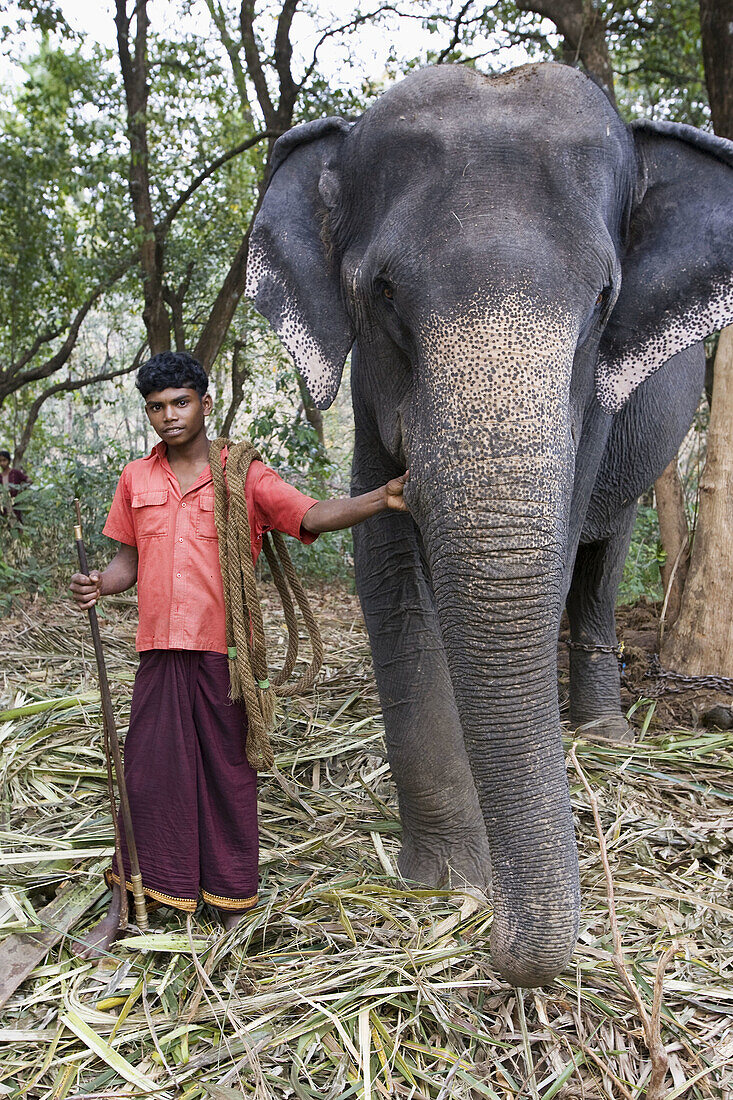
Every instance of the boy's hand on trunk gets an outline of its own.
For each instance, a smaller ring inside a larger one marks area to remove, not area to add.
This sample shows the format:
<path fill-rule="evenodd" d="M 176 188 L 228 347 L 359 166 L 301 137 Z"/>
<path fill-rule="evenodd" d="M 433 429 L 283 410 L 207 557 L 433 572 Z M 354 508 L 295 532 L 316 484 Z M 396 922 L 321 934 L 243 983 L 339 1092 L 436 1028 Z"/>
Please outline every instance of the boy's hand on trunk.
<path fill-rule="evenodd" d="M 388 509 L 405 512 L 409 511 L 408 507 L 404 499 L 404 489 L 405 485 L 409 479 L 409 468 L 404 474 L 396 478 L 390 480 L 384 487 L 386 498 L 386 506 Z"/>

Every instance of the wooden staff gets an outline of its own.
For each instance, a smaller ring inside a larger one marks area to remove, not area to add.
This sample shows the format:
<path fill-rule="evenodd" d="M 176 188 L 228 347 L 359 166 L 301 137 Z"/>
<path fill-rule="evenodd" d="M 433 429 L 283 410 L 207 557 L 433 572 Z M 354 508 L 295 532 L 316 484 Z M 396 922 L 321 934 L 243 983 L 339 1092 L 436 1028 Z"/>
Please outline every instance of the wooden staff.
<path fill-rule="evenodd" d="M 112 813 L 115 831 L 115 850 L 121 893 L 120 928 L 126 928 L 128 919 L 127 894 L 112 776 L 112 761 L 117 782 L 121 814 L 130 862 L 131 880 L 137 927 L 143 932 L 148 930 L 147 908 L 144 894 L 118 737 L 113 712 L 111 696 L 102 646 L 96 607 L 92 606 L 88 610 L 97 666 L 103 716 L 106 761 Z M 74 530 L 80 567 L 83 574 L 89 576 L 87 557 L 82 534 L 80 501 L 75 499 L 77 523 Z"/>

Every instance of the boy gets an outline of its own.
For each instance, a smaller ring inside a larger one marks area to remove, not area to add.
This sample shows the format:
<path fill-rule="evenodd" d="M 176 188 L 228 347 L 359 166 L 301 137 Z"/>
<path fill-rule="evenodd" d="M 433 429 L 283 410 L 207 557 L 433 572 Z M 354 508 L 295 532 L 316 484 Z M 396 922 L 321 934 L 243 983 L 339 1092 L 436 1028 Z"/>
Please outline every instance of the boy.
<path fill-rule="evenodd" d="M 227 929 L 257 902 L 258 846 L 255 773 L 245 758 L 246 710 L 230 701 L 224 610 L 205 419 L 212 409 L 207 377 L 200 363 L 185 353 L 164 352 L 152 358 L 139 369 L 135 383 L 145 399 L 146 415 L 161 441 L 148 456 L 128 464 L 123 470 L 103 533 L 121 543 L 118 551 L 103 573 L 73 574 L 70 589 L 80 609 L 92 607 L 101 596 L 121 592 L 138 582 L 139 625 L 135 644 L 142 657 L 135 681 L 125 753 L 125 772 L 144 890 L 149 899 L 192 913 L 200 895 L 218 910 Z M 408 474 L 360 497 L 318 501 L 285 484 L 276 473 L 255 460 L 248 471 L 245 487 L 255 561 L 266 531 L 275 528 L 310 543 L 322 532 L 343 529 L 385 510 L 407 511 L 402 492 Z M 84 939 L 77 953 L 90 958 L 103 953 L 117 937 L 122 886 L 114 868 L 106 873 L 113 895 L 108 914 Z M 129 889 L 129 864 L 123 838 L 123 852 Z"/>

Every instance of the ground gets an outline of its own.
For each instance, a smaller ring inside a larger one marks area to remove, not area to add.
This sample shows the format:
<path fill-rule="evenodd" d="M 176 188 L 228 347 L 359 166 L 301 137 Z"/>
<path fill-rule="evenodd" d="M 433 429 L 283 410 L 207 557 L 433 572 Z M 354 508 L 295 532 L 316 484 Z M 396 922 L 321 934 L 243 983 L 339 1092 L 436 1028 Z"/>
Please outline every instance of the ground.
<path fill-rule="evenodd" d="M 404 1098 L 637 1097 L 650 1070 L 639 1015 L 612 965 L 607 888 L 588 796 L 571 761 L 569 777 L 579 840 L 583 902 L 580 941 L 571 967 L 546 989 L 520 993 L 496 978 L 486 947 L 492 907 L 469 897 L 414 889 L 394 876 L 400 828 L 383 748 L 382 729 L 363 625 L 354 597 L 341 588 L 313 593 L 328 650 L 325 670 L 313 697 L 288 702 L 275 740 L 276 769 L 261 778 L 262 864 L 261 902 L 234 932 L 223 934 L 212 913 L 201 908 L 192 921 L 160 909 L 147 936 L 127 935 L 100 964 L 79 961 L 68 950 L 68 939 L 54 947 L 7 1003 L 0 1032 L 0 1093 L 39 1098 L 136 1095 L 202 1097 Z M 577 764 L 597 796 L 627 968 L 649 1008 L 658 958 L 673 947 L 666 971 L 661 1035 L 669 1056 L 668 1097 L 724 1097 L 733 1087 L 733 962 L 730 945 L 733 733 L 681 727 L 700 711 L 680 697 L 645 700 L 643 675 L 654 644 L 654 607 L 649 605 L 621 613 L 620 633 L 626 640 L 625 706 L 636 705 L 637 746 L 576 745 Z M 61 607 L 35 603 L 16 612 L 0 634 L 6 669 L 0 716 L 2 805 L 0 935 L 39 927 L 38 912 L 61 889 L 95 884 L 109 857 L 112 829 L 107 803 L 92 652 L 85 618 Z M 120 730 L 124 732 L 134 666 L 134 608 L 121 600 L 108 603 L 103 629 Z M 71 931 L 80 935 L 101 913 L 107 900 L 101 895 Z M 269 590 L 267 598 L 275 645 L 281 637 Z"/>

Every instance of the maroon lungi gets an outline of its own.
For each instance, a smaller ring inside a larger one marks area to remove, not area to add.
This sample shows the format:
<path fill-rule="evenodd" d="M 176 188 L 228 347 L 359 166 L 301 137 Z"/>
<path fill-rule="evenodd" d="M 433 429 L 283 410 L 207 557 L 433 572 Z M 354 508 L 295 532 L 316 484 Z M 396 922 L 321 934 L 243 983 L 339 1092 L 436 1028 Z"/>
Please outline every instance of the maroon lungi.
<path fill-rule="evenodd" d="M 222 909 L 243 910 L 256 904 L 258 883 L 258 839 L 256 773 L 245 757 L 247 723 L 245 707 L 231 702 L 227 657 L 220 653 L 178 650 L 152 650 L 141 653 L 134 686 L 129 729 L 126 740 L 124 767 L 137 850 L 145 894 L 155 900 L 191 913 L 196 907 L 200 892 L 206 901 Z M 123 829 L 120 825 L 128 890 L 130 870 Z M 107 876 L 119 882 L 115 867 Z"/>

